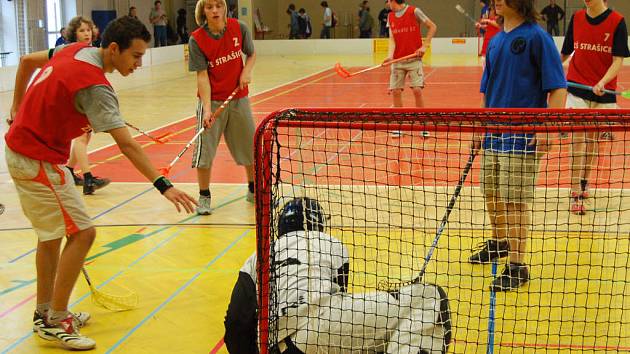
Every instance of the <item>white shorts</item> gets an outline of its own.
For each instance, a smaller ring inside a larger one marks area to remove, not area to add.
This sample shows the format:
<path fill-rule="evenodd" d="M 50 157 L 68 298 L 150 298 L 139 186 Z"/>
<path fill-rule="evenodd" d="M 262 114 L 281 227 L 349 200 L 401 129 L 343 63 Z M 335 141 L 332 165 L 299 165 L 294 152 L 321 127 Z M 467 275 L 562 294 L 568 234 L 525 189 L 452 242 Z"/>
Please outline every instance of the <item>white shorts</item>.
<path fill-rule="evenodd" d="M 617 109 L 618 107 L 616 103 L 602 103 L 591 101 L 581 98 L 569 93 L 567 97 L 565 108 L 582 109 Z"/>
<path fill-rule="evenodd" d="M 14 182 L 24 214 L 30 221 L 39 241 L 44 242 L 58 239 L 87 229 L 93 226 L 90 218 L 87 213 L 83 199 L 75 187 L 72 175 L 68 169 L 61 166 L 42 161 L 32 159 L 13 151 L 7 146 L 5 150 L 7 164 L 9 172 Z"/>
<path fill-rule="evenodd" d="M 448 343 L 450 336 L 450 320 L 443 319 L 448 323 L 442 323 L 443 302 L 447 301 L 439 292 L 436 285 L 415 284 L 403 287 L 396 298 L 387 292 L 379 291 L 367 293 L 340 293 L 323 296 L 312 304 L 300 306 L 291 310 L 278 321 L 280 333 L 292 333 L 290 337 L 295 346 L 306 354 L 325 353 L 417 353 L 422 349 L 432 354 L 440 354 Z"/>

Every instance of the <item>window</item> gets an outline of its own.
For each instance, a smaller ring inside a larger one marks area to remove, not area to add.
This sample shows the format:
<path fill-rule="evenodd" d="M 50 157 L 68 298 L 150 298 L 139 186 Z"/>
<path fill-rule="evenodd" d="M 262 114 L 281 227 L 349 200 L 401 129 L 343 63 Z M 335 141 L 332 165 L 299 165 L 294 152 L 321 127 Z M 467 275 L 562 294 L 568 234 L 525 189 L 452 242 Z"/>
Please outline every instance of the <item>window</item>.
<path fill-rule="evenodd" d="M 48 47 L 53 48 L 57 39 L 60 35 L 60 29 L 65 25 L 62 23 L 61 8 L 61 0 L 46 0 L 46 19 L 47 27 L 46 29 L 47 33 Z"/>

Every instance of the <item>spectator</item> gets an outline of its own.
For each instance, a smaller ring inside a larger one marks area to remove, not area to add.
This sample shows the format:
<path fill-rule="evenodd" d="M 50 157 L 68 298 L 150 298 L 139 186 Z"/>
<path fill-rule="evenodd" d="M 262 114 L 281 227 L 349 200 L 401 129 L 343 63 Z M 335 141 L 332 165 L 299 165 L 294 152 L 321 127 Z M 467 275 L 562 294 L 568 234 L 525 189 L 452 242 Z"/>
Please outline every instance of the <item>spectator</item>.
<path fill-rule="evenodd" d="M 180 39 L 180 43 L 185 44 L 187 44 L 189 39 L 189 35 L 187 31 L 187 13 L 185 9 L 181 8 L 177 11 L 178 15 L 176 21 L 177 29 L 177 33 Z"/>
<path fill-rule="evenodd" d="M 309 17 L 304 8 L 300 8 L 298 12 L 299 16 L 298 18 L 299 26 L 299 34 L 300 38 L 306 39 L 311 37 L 312 33 L 312 29 L 310 17 Z"/>
<path fill-rule="evenodd" d="M 380 12 L 378 16 L 378 18 L 380 26 L 380 32 L 379 36 L 382 38 L 386 38 L 389 37 L 389 28 L 387 19 L 390 12 L 391 12 L 388 1 L 386 1 L 384 7 Z"/>
<path fill-rule="evenodd" d="M 92 46 L 99 48 L 101 44 L 100 31 L 98 27 L 99 26 L 94 25 L 92 28 Z"/>
<path fill-rule="evenodd" d="M 151 24 L 153 24 L 154 28 L 155 47 L 166 46 L 167 44 L 167 28 L 166 30 L 167 19 L 166 15 L 164 11 L 160 0 L 156 0 L 154 3 L 154 8 L 152 8 L 150 14 L 149 19 Z"/>
<path fill-rule="evenodd" d="M 289 16 L 290 14 L 290 23 L 289 27 L 290 27 L 289 39 L 297 39 L 298 37 L 299 31 L 298 12 L 297 14 L 295 4 L 291 3 L 286 11 Z"/>
<path fill-rule="evenodd" d="M 137 10 L 135 6 L 131 6 L 129 9 L 128 14 L 129 17 L 136 19 L 138 19 L 137 14 Z"/>
<path fill-rule="evenodd" d="M 360 38 L 372 38 L 372 30 L 374 23 L 374 19 L 370 13 L 370 9 L 368 5 L 367 7 L 367 2 L 365 2 L 363 11 L 362 10 L 359 22 Z"/>
<path fill-rule="evenodd" d="M 362 15 L 363 10 L 368 6 L 368 0 L 363 0 L 359 5 L 359 6 L 358 16 L 359 20 Z"/>
<path fill-rule="evenodd" d="M 238 14 L 237 5 L 235 4 L 231 4 L 230 6 L 229 4 L 228 17 L 229 18 L 239 19 L 238 18 Z"/>
<path fill-rule="evenodd" d="M 62 27 L 60 31 L 60 37 L 56 40 L 55 47 L 60 46 L 58 45 L 63 45 L 68 43 L 67 38 L 66 27 Z"/>
<path fill-rule="evenodd" d="M 320 33 L 320 38 L 325 39 L 330 39 L 331 37 L 331 31 L 333 19 L 333 16 L 332 11 L 328 5 L 327 1 L 322 1 L 320 4 L 324 9 L 322 28 L 321 35 Z"/>
<path fill-rule="evenodd" d="M 542 17 L 546 21 L 547 25 L 547 31 L 550 35 L 555 36 L 559 36 L 559 22 L 565 17 L 565 13 L 562 8 L 556 5 L 555 0 L 550 0 L 549 5 L 544 8 L 541 13 Z"/>

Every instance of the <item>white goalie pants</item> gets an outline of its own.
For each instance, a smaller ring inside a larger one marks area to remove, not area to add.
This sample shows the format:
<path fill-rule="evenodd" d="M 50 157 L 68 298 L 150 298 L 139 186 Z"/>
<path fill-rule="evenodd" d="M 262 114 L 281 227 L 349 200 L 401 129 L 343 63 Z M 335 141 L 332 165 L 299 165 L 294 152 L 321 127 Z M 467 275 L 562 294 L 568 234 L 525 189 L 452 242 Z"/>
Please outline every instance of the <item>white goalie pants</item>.
<path fill-rule="evenodd" d="M 401 288 L 397 299 L 389 293 L 380 291 L 368 293 L 340 293 L 323 296 L 309 305 L 302 306 L 279 318 L 280 332 L 293 333 L 290 337 L 293 343 L 306 354 L 319 353 L 382 353 L 418 354 L 422 348 L 426 353 L 437 354 L 442 353 L 447 329 L 440 322 L 440 295 L 435 285 L 415 284 Z"/>

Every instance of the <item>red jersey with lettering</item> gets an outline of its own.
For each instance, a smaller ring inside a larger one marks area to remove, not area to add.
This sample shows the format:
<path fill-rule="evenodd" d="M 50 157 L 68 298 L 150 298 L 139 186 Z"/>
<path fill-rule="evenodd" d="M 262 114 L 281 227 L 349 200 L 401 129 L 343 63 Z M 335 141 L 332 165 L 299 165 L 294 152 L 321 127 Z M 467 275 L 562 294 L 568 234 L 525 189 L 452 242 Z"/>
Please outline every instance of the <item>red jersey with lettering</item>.
<path fill-rule="evenodd" d="M 490 41 L 493 37 L 501 31 L 501 27 L 496 27 L 492 24 L 488 24 L 485 29 L 483 46 L 482 47 L 481 56 L 485 56 L 487 52 L 487 48 Z M 490 17 L 489 20 L 492 21 L 496 22 L 497 18 L 495 17 Z"/>
<path fill-rule="evenodd" d="M 239 21 L 228 17 L 225 31 L 223 35 L 220 39 L 213 39 L 207 32 L 205 27 L 200 27 L 191 34 L 206 57 L 208 61 L 208 73 L 210 80 L 212 100 L 225 101 L 237 86 L 244 66 L 242 58 L 242 36 Z M 241 98 L 248 96 L 248 88 L 246 87 L 235 94 L 235 98 Z"/>
<path fill-rule="evenodd" d="M 397 18 L 394 11 L 390 12 L 388 16 L 388 20 L 391 32 L 394 38 L 395 44 L 395 49 L 393 59 L 397 59 L 414 53 L 422 47 L 422 38 L 420 26 L 415 15 L 415 6 L 408 5 L 403 16 Z"/>
<path fill-rule="evenodd" d="M 597 84 L 606 73 L 612 64 L 613 58 L 612 53 L 614 34 L 618 26 L 623 19 L 622 15 L 613 10 L 608 17 L 601 23 L 597 25 L 593 25 L 588 22 L 586 10 L 581 10 L 575 13 L 573 21 L 574 55 L 570 63 L 566 80 L 591 86 Z M 616 90 L 617 79 L 616 77 L 605 85 L 605 89 Z"/>
<path fill-rule="evenodd" d="M 65 164 L 69 157 L 71 142 L 74 138 L 78 137 L 90 129 L 89 121 L 86 115 L 77 111 L 75 107 L 75 96 L 79 90 L 98 85 L 111 86 L 102 69 L 86 62 L 75 59 L 75 54 L 89 45 L 82 43 L 76 43 L 65 48 L 56 53 L 35 78 L 25 94 L 16 116 L 5 137 L 6 144 L 12 150 L 32 159 L 44 161 L 56 164 Z"/>

